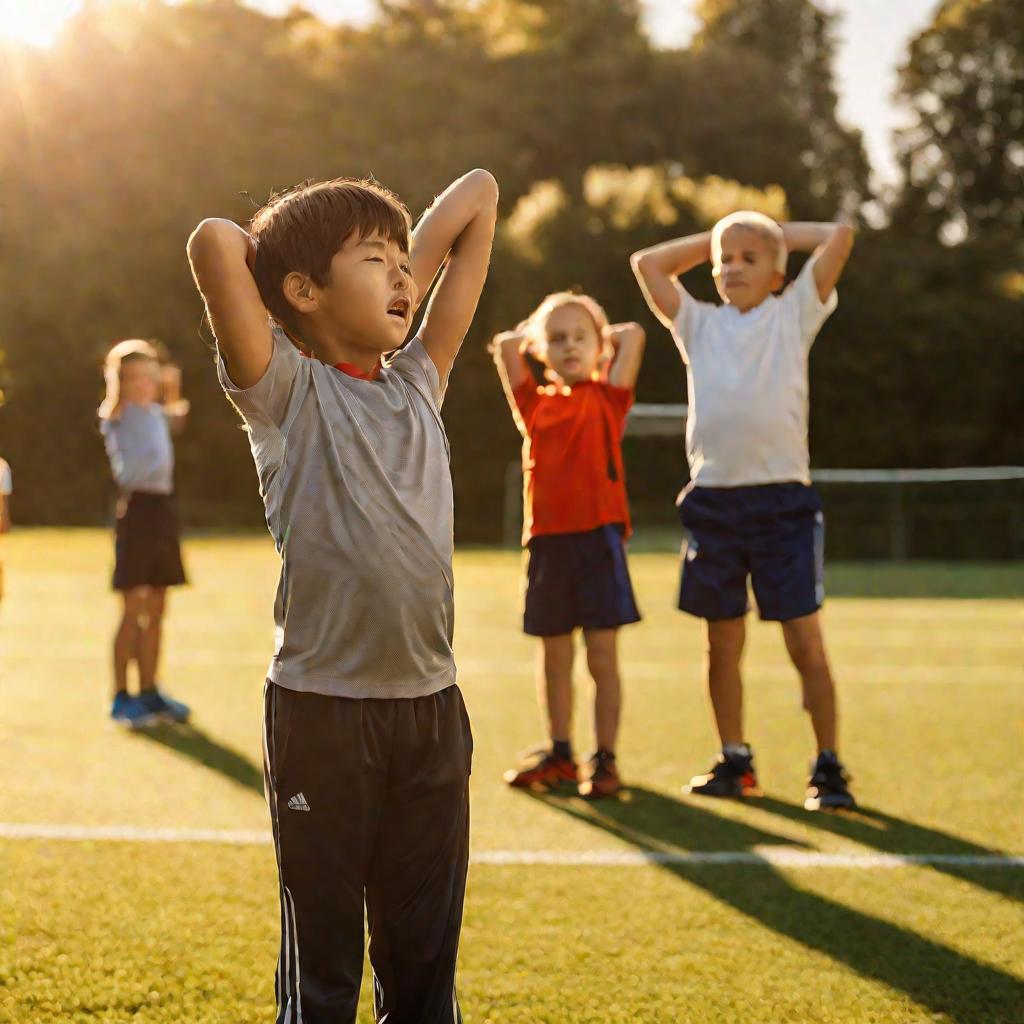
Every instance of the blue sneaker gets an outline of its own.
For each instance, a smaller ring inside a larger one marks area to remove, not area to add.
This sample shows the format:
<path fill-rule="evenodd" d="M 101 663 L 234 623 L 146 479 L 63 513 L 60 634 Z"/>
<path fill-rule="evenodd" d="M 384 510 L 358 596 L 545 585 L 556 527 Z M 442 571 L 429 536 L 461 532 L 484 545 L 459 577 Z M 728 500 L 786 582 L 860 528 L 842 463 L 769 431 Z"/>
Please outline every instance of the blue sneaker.
<path fill-rule="evenodd" d="M 138 699 L 148 711 L 156 717 L 175 723 L 184 723 L 188 721 L 190 716 L 190 708 L 185 704 L 168 697 L 157 689 L 141 691 Z"/>
<path fill-rule="evenodd" d="M 110 715 L 111 720 L 117 724 L 133 729 L 141 728 L 151 724 L 156 720 L 156 715 L 137 697 L 121 692 L 116 695 L 112 704 Z"/>

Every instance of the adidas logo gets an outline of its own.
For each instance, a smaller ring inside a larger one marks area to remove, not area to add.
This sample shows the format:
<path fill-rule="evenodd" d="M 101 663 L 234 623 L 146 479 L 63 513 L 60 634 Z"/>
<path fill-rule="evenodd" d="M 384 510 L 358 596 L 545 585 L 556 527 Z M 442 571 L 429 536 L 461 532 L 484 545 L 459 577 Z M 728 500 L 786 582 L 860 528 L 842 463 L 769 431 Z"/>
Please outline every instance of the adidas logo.
<path fill-rule="evenodd" d="M 288 800 L 287 805 L 289 809 L 301 811 L 309 812 L 311 809 L 305 798 L 303 793 L 299 792 Z"/>

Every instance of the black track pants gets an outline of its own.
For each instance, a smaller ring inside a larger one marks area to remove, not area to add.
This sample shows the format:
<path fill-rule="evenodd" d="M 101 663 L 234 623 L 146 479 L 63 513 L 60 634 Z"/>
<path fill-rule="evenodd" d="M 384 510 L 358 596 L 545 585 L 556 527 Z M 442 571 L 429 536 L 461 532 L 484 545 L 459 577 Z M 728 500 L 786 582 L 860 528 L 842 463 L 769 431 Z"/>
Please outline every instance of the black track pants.
<path fill-rule="evenodd" d="M 279 1024 L 352 1024 L 356 1017 L 364 951 L 364 900 L 369 929 L 376 1019 L 391 1024 L 459 1024 L 461 1017 L 455 995 L 455 972 L 468 862 L 468 789 L 473 739 L 462 695 L 455 684 L 430 696 L 406 699 L 352 699 L 293 691 L 268 682 L 265 689 L 264 753 L 266 784 L 279 866 L 282 939 L 276 986 Z"/>

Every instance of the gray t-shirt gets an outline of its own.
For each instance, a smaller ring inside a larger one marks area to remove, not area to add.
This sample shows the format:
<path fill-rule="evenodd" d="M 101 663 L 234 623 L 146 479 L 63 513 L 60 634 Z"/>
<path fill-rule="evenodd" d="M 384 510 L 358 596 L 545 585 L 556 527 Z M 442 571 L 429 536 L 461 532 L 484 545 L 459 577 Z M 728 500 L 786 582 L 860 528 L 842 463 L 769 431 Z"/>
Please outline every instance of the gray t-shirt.
<path fill-rule="evenodd" d="M 153 403 L 147 406 L 127 403 L 117 419 L 100 420 L 100 428 L 115 481 L 122 490 L 170 494 L 173 490 L 174 458 L 173 445 L 165 411 L 159 403 Z"/>
<path fill-rule="evenodd" d="M 247 425 L 269 528 L 283 562 L 275 606 L 276 648 L 268 674 L 271 681 L 290 689 L 355 698 L 417 697 L 439 691 L 456 680 L 453 652 L 453 501 L 448 444 L 440 414 L 444 385 L 418 337 L 387 361 L 376 380 L 361 379 L 299 353 L 282 331 L 275 329 L 272 359 L 262 379 L 247 390 L 234 387 L 221 357 L 217 363 L 221 384 Z"/>
<path fill-rule="evenodd" d="M 701 302 L 682 292 L 680 309 L 673 326 L 673 336 L 687 368 L 689 410 L 686 432 L 686 447 L 692 481 L 698 486 L 725 487 L 786 482 L 810 483 L 808 440 L 808 356 L 816 335 L 839 301 L 834 290 L 822 303 L 813 279 L 813 258 L 807 262 L 795 281 L 779 296 L 770 296 L 755 308 L 743 314 L 733 306 Z"/>

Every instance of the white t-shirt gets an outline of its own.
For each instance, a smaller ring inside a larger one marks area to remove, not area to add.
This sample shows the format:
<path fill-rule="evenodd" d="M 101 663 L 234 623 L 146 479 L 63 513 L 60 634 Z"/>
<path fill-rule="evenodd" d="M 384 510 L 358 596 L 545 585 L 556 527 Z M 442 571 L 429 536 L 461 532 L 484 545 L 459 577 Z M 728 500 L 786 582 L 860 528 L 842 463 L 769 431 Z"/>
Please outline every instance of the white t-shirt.
<path fill-rule="evenodd" d="M 0 458 L 0 496 L 7 496 L 11 494 L 13 490 L 12 483 L 12 476 L 10 467 L 6 460 Z"/>
<path fill-rule="evenodd" d="M 808 356 L 816 335 L 838 302 L 835 290 L 822 303 L 813 279 L 813 258 L 808 260 L 796 280 L 779 296 L 771 296 L 744 314 L 733 306 L 697 301 L 679 286 L 681 302 L 672 333 L 687 369 L 689 400 L 686 446 L 691 478 L 697 486 L 724 487 L 787 482 L 810 483 L 808 440 Z"/>

